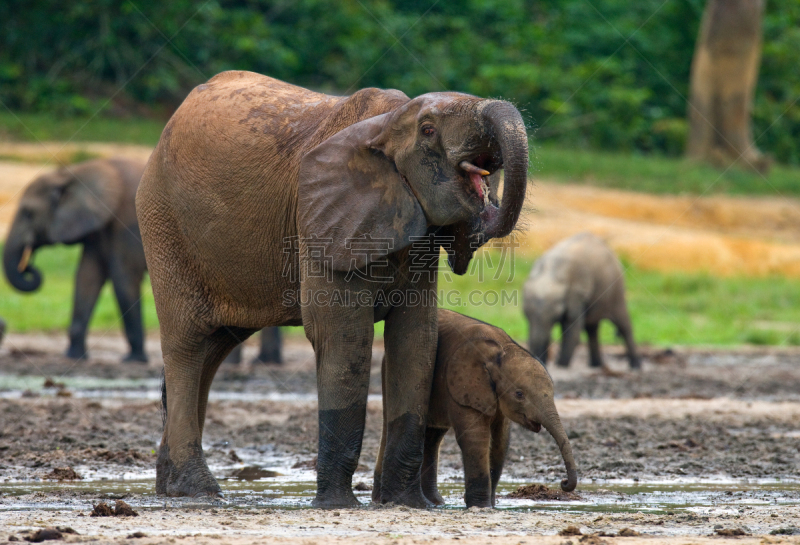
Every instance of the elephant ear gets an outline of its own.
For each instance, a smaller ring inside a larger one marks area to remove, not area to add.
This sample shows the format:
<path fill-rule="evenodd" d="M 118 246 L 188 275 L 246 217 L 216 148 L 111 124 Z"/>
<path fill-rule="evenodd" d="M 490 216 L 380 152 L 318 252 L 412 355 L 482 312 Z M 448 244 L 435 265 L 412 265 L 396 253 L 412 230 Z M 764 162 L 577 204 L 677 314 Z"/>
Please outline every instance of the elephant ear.
<path fill-rule="evenodd" d="M 305 155 L 300 164 L 298 192 L 298 233 L 304 239 L 315 237 L 326 245 L 325 255 L 335 270 L 344 271 L 366 267 L 370 253 L 350 252 L 349 243 L 358 238 L 374 241 L 380 239 L 382 246 L 390 253 L 397 252 L 410 244 L 412 237 L 426 235 L 427 222 L 421 206 L 397 169 L 393 160 L 374 145 L 384 129 L 391 114 L 387 113 L 356 123 L 330 137 Z"/>
<path fill-rule="evenodd" d="M 56 206 L 53 218 L 48 229 L 49 238 L 54 242 L 72 243 L 101 228 L 112 219 L 122 199 L 124 188 L 118 173 L 111 165 L 98 164 L 83 168 L 63 168 L 67 178 Z"/>
<path fill-rule="evenodd" d="M 452 398 L 460 405 L 470 407 L 488 416 L 494 416 L 497 409 L 497 396 L 487 367 L 498 364 L 503 358 L 503 348 L 496 342 L 489 339 L 474 339 L 468 338 L 448 360 L 446 367 L 446 379 L 448 390 Z"/>

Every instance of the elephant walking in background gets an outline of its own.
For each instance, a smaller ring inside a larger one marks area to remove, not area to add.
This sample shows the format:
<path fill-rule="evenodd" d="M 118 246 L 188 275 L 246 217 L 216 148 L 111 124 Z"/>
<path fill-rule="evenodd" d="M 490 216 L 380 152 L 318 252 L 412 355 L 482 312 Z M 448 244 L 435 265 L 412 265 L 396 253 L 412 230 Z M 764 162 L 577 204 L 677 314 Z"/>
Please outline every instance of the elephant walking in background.
<path fill-rule="evenodd" d="M 580 233 L 562 241 L 546 252 L 536 261 L 524 286 L 524 311 L 529 322 L 529 340 L 531 353 L 543 362 L 547 362 L 552 329 L 556 322 L 562 326 L 562 341 L 557 363 L 561 366 L 567 367 L 580 340 L 581 331 L 585 328 L 589 341 L 590 367 L 603 367 L 603 361 L 598 338 L 599 320 L 608 319 L 616 326 L 619 335 L 625 340 L 630 369 L 640 368 L 640 360 L 637 354 L 625 296 L 624 275 L 620 262 L 603 240 L 590 233 Z"/>
<path fill-rule="evenodd" d="M 438 464 L 441 441 L 452 427 L 462 454 L 465 477 L 465 500 L 467 507 L 494 507 L 496 491 L 508 450 L 510 434 L 510 420 L 537 434 L 543 426 L 558 444 L 566 467 L 567 477 L 560 485 L 565 492 L 574 490 L 577 483 L 577 471 L 570 443 L 555 406 L 553 382 L 543 365 L 517 344 L 502 329 L 448 310 L 440 309 L 438 315 L 439 337 L 433 384 L 426 426 L 422 480 L 423 491 L 432 504 L 443 505 L 444 501 L 438 490 Z M 386 445 L 386 424 L 385 419 L 376 469 L 373 499 L 380 498 L 381 474 L 381 453 Z"/>
<path fill-rule="evenodd" d="M 259 353 L 252 363 L 263 363 L 282 364 L 282 338 L 280 328 L 276 327 L 263 328 L 261 332 Z M 229 354 L 224 361 L 228 363 L 241 363 L 243 344 L 239 343 Z"/>
<path fill-rule="evenodd" d="M 365 89 L 344 97 L 313 92 L 253 72 L 224 72 L 194 89 L 169 121 L 146 168 L 137 197 L 137 208 L 160 324 L 165 367 L 166 420 L 157 463 L 156 493 L 176 496 L 221 495 L 221 489 L 206 465 L 201 445 L 209 388 L 221 361 L 242 340 L 265 326 L 303 325 L 316 354 L 319 407 L 319 441 L 316 507 L 357 506 L 351 479 L 358 464 L 365 422 L 375 321 L 385 321 L 387 442 L 384 454 L 381 501 L 423 507 L 431 505 L 422 492 L 420 480 L 425 424 L 437 343 L 436 279 L 440 248 L 445 246 L 452 269 L 463 275 L 476 248 L 491 238 L 506 236 L 515 226 L 526 194 L 529 140 L 520 114 L 512 104 L 458 93 L 431 93 L 412 99 L 396 90 Z M 486 178 L 503 168 L 504 191 L 499 207 L 494 205 Z"/>
<path fill-rule="evenodd" d="M 116 158 L 91 160 L 59 169 L 39 177 L 28 186 L 23 194 L 5 243 L 3 261 L 5 275 L 13 287 L 24 292 L 37 291 L 42 281 L 41 273 L 31 264 L 35 251 L 44 246 L 56 244 L 81 244 L 83 248 L 76 276 L 72 319 L 69 331 L 68 358 L 87 358 L 86 340 L 87 328 L 102 287 L 110 279 L 119 305 L 130 350 L 124 361 L 146 362 L 140 292 L 146 266 L 135 210 L 135 197 L 145 164 L 133 160 Z"/>

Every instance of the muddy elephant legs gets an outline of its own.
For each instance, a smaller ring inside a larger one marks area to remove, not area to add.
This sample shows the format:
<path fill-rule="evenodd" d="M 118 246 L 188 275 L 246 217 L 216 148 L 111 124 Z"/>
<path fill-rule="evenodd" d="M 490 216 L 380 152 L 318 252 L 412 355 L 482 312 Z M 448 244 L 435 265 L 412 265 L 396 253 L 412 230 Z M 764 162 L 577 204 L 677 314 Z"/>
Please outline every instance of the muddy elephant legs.
<path fill-rule="evenodd" d="M 603 359 L 599 343 L 599 323 L 592 324 L 586 324 L 585 328 L 588 336 L 589 354 L 589 366 L 591 367 L 598 368 L 603 367 Z"/>
<path fill-rule="evenodd" d="M 386 318 L 384 340 L 386 355 L 384 391 L 384 409 L 387 432 L 385 452 L 383 453 L 381 483 L 381 503 L 392 502 L 419 508 L 432 507 L 432 503 L 423 494 L 421 480 L 426 419 L 432 383 L 438 331 L 437 326 L 437 310 L 435 306 L 421 305 L 393 309 Z M 432 286 L 420 286 L 421 289 L 435 289 L 435 281 Z"/>
<path fill-rule="evenodd" d="M 622 310 L 611 320 L 617 328 L 619 335 L 623 338 L 626 345 L 626 352 L 629 362 L 630 369 L 641 369 L 641 361 L 638 355 L 633 337 L 631 321 L 626 307 Z"/>
<path fill-rule="evenodd" d="M 87 329 L 95 306 L 102 288 L 108 277 L 108 270 L 96 247 L 84 246 L 76 277 L 73 305 L 73 315 L 69 330 L 69 347 L 66 354 L 68 358 L 79 359 L 85 359 L 87 355 L 86 341 Z"/>
<path fill-rule="evenodd" d="M 201 445 L 209 389 L 215 373 L 221 361 L 242 337 L 246 338 L 253 330 L 222 327 L 205 337 L 201 335 L 185 335 L 182 341 L 172 341 L 166 338 L 162 339 L 165 364 L 166 422 L 157 460 L 156 492 L 163 495 L 196 497 L 203 496 L 221 497 L 221 489 L 206 464 Z"/>
<path fill-rule="evenodd" d="M 333 307 L 320 305 L 303 307 L 303 319 L 306 335 L 314 348 L 317 366 L 319 434 L 319 443 L 317 467 L 317 491 L 313 506 L 327 508 L 356 506 L 360 505 L 352 490 L 352 477 L 357 467 L 360 454 L 365 422 L 374 329 L 372 306 L 354 307 Z"/>
<path fill-rule="evenodd" d="M 141 285 L 144 271 L 134 272 L 122 262 L 125 256 L 112 258 L 109 268 L 111 280 L 122 318 L 125 332 L 130 348 L 130 352 L 123 361 L 147 362 L 148 358 L 144 350 L 144 336 L 141 306 Z"/>
<path fill-rule="evenodd" d="M 438 490 L 438 472 L 439 452 L 442 440 L 448 430 L 440 428 L 429 428 L 426 429 L 423 462 L 421 480 L 423 492 L 426 498 L 435 505 L 444 505 L 445 502 Z"/>
<path fill-rule="evenodd" d="M 575 313 L 566 317 L 562 324 L 562 332 L 561 349 L 558 356 L 557 364 L 562 367 L 568 367 L 574 352 L 580 341 L 580 335 L 583 328 L 584 319 L 582 313 Z"/>

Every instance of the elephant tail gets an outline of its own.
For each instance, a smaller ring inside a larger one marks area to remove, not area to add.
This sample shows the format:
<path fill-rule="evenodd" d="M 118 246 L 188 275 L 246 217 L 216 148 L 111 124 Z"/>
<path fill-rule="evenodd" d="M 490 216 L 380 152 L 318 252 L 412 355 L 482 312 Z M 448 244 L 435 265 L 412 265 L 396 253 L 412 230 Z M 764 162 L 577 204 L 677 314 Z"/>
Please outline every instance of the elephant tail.
<path fill-rule="evenodd" d="M 165 376 L 165 372 L 162 367 L 160 387 L 161 391 L 161 409 L 162 427 L 166 425 L 167 415 L 167 394 Z"/>

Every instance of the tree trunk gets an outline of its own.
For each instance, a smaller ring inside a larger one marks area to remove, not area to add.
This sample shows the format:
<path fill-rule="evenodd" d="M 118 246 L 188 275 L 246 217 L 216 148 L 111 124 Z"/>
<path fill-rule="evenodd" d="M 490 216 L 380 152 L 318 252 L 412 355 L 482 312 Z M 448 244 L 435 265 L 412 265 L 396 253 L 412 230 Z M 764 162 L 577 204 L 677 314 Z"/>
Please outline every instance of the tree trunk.
<path fill-rule="evenodd" d="M 690 158 L 709 162 L 724 169 L 736 161 L 740 167 L 766 173 L 769 167 L 769 159 L 760 153 L 753 142 L 751 123 L 751 110 L 761 56 L 763 0 L 708 0 L 705 10 L 691 68 L 689 111 L 689 132 L 686 153 Z"/>

